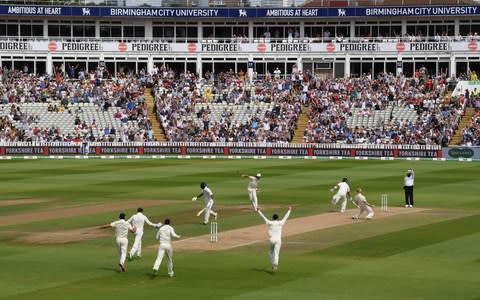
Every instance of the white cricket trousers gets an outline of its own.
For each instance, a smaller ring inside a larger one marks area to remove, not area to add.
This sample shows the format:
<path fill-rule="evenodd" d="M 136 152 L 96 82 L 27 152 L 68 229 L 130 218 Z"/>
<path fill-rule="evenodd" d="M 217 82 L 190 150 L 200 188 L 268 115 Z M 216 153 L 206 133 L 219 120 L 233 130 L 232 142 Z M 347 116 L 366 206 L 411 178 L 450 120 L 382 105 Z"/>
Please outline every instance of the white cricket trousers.
<path fill-rule="evenodd" d="M 353 217 L 357 219 L 365 212 L 367 213 L 366 218 L 368 219 L 372 219 L 374 215 L 374 211 L 373 210 L 370 206 L 366 205 L 360 207 L 358 213 Z"/>
<path fill-rule="evenodd" d="M 153 270 L 158 270 L 161 264 L 163 258 L 166 253 L 166 255 L 168 260 L 167 263 L 167 268 L 169 277 L 174 275 L 173 268 L 173 253 L 171 244 L 165 243 L 161 243 L 159 246 L 158 253 L 157 257 L 154 263 Z"/>
<path fill-rule="evenodd" d="M 248 192 L 250 200 L 252 203 L 254 209 L 256 210 L 258 206 L 257 191 L 257 189 L 249 188 L 248 187 Z"/>
<path fill-rule="evenodd" d="M 119 257 L 119 263 L 123 265 L 125 264 L 126 256 L 127 255 L 128 239 L 126 238 L 117 238 L 116 241 Z"/>
<path fill-rule="evenodd" d="M 132 256 L 136 255 L 140 257 L 141 256 L 142 244 L 142 238 L 144 233 L 143 230 L 141 231 L 137 231 L 135 234 L 135 238 L 134 242 L 130 251 L 130 256 Z"/>
<path fill-rule="evenodd" d="M 345 195 L 335 194 L 332 200 L 332 202 L 335 206 L 339 201 L 343 201 L 341 203 L 341 207 L 340 212 L 345 212 L 347 204 L 347 196 Z"/>
<path fill-rule="evenodd" d="M 211 200 L 207 202 L 205 206 L 204 221 L 205 224 L 208 224 L 210 216 L 211 215 L 215 216 L 218 214 L 212 210 L 212 209 L 214 202 L 215 201 Z"/>
<path fill-rule="evenodd" d="M 280 250 L 281 248 L 281 240 L 270 240 L 269 247 L 269 255 L 272 266 L 278 266 Z"/>

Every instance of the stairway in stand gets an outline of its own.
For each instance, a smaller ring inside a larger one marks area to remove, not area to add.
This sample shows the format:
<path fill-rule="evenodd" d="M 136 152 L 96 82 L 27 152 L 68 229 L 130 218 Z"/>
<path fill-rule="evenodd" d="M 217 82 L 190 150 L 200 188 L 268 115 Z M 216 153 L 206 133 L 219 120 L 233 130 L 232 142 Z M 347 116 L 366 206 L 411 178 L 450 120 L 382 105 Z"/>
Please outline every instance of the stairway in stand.
<path fill-rule="evenodd" d="M 297 128 L 294 133 L 293 140 L 292 138 L 292 143 L 303 143 L 303 140 L 304 134 L 311 111 L 311 107 L 309 105 L 308 107 L 304 107 L 301 113 L 297 122 Z"/>
<path fill-rule="evenodd" d="M 462 139 L 462 134 L 463 130 L 466 126 L 471 120 L 476 110 L 472 107 L 467 107 L 465 111 L 465 113 L 462 117 L 458 125 L 458 127 L 454 135 L 450 141 L 449 145 L 459 145 Z"/>
<path fill-rule="evenodd" d="M 158 141 L 163 142 L 161 141 L 166 141 L 166 139 L 163 128 L 161 126 L 159 120 L 158 120 L 156 115 L 154 112 L 154 99 L 152 95 L 152 92 L 150 88 L 145 88 L 144 92 L 145 98 L 145 103 L 147 104 L 148 112 L 147 116 L 150 120 L 152 124 L 152 128 L 153 130 L 154 136 L 157 140 Z"/>

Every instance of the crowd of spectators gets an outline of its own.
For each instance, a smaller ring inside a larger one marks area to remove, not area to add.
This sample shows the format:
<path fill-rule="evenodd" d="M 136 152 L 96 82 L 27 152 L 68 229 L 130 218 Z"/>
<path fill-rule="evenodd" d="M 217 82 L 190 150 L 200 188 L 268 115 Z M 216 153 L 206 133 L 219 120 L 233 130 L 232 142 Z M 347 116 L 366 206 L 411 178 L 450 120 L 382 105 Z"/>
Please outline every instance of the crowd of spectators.
<path fill-rule="evenodd" d="M 302 106 L 300 93 L 290 79 L 285 80 L 275 76 L 266 76 L 263 81 L 255 83 L 246 83 L 244 75 L 230 71 L 214 74 L 207 72 L 205 78 L 200 78 L 195 74 L 188 72 L 177 77 L 173 76 L 174 72 L 167 66 L 163 66 L 154 91 L 156 110 L 168 140 L 173 141 L 206 142 L 244 142 L 287 143 L 291 141 Z M 211 101 L 223 103 L 225 107 L 219 119 L 213 119 L 209 105 Z M 246 115 L 238 123 L 233 123 L 234 115 L 240 111 L 231 109 L 231 106 L 247 106 Z M 251 109 L 250 105 L 255 108 L 261 102 L 273 103 L 273 108 L 264 111 Z"/>
<path fill-rule="evenodd" d="M 312 110 L 304 136 L 304 142 L 311 143 L 338 143 L 357 144 L 361 143 L 378 144 L 392 144 L 447 145 L 454 133 L 459 119 L 463 113 L 462 103 L 457 100 L 447 97 L 447 78 L 443 75 L 422 82 L 419 78 L 408 79 L 403 76 L 396 77 L 392 74 L 380 73 L 373 79 L 368 74 L 359 78 L 324 80 L 315 81 L 316 88 L 311 91 Z M 359 126 L 349 127 L 349 121 L 355 113 L 372 117 L 376 112 L 388 109 L 392 112 L 394 107 L 406 107 L 415 111 L 417 115 L 410 119 L 399 119 L 391 113 L 372 127 Z"/>
<path fill-rule="evenodd" d="M 300 111 L 310 104 L 311 112 L 303 138 L 306 143 L 390 144 L 447 145 L 455 132 L 459 119 L 463 115 L 464 102 L 448 96 L 447 89 L 449 80 L 445 74 L 431 76 L 419 71 L 415 78 L 397 77 L 392 74 L 380 73 L 374 79 L 369 73 L 359 78 L 335 79 L 326 79 L 309 72 L 302 73 L 298 71 L 287 78 L 282 78 L 274 72 L 266 74 L 264 79 L 253 84 L 246 83 L 244 77 L 230 71 L 218 74 L 207 73 L 205 78 L 200 78 L 192 73 L 181 74 L 177 79 L 172 70 L 164 70 L 155 91 L 156 109 L 168 140 L 173 141 L 218 142 L 291 142 Z M 388 110 L 392 112 L 394 107 L 408 108 L 416 113 L 412 118 L 399 119 L 392 113 L 372 126 L 349 126 L 354 115 L 373 116 L 376 111 Z M 239 105 L 254 104 L 260 102 L 274 102 L 274 109 L 265 111 L 262 115 L 252 110 L 243 124 L 232 124 L 230 120 L 234 111 L 228 109 L 229 105 Z M 212 119 L 209 104 L 213 101 L 225 103 L 226 109 L 219 119 Z"/>
<path fill-rule="evenodd" d="M 249 81 L 243 72 L 236 73 L 231 70 L 215 74 L 207 71 L 203 79 L 193 72 L 177 73 L 167 65 L 163 65 L 150 74 L 143 72 L 136 74 L 118 74 L 113 78 L 103 78 L 100 72 L 94 72 L 82 80 L 70 78 L 59 70 L 55 76 L 36 76 L 5 68 L 0 73 L 0 101 L 3 105 L 3 112 L 0 122 L 0 141 L 136 141 L 140 142 L 155 141 L 151 122 L 147 116 L 144 92 L 146 84 L 153 86 L 154 108 L 168 141 L 197 142 L 237 142 L 290 143 L 293 137 L 301 111 L 310 106 L 311 111 L 303 137 L 304 143 L 388 144 L 447 145 L 454 133 L 465 104 L 465 98 L 450 98 L 447 91 L 448 79 L 445 74 L 428 76 L 419 71 L 413 79 L 380 72 L 375 78 L 368 74 L 356 78 L 334 79 L 322 77 L 307 70 L 303 73 L 296 68 L 291 75 L 283 77 L 277 72 L 267 73 L 262 80 Z M 71 114 L 75 120 L 71 131 L 67 132 L 54 124 L 47 128 L 38 128 L 39 115 L 31 115 L 24 110 L 22 104 L 35 102 L 50 103 L 45 110 L 54 113 Z M 88 103 L 104 114 L 113 114 L 115 119 L 121 120 L 121 127 L 116 127 L 111 124 L 100 129 L 94 120 L 88 123 L 83 117 L 81 103 Z M 478 145 L 480 102 L 470 127 L 463 130 L 464 144 Z M 372 126 L 352 125 L 352 120 L 355 114 L 370 118 L 380 111 L 389 111 L 388 115 Z M 394 107 L 415 110 L 415 116 L 408 119 L 397 118 L 393 113 Z M 221 103 L 225 109 L 219 116 L 212 113 L 212 103 Z M 94 135 L 95 130 L 102 133 Z"/>
<path fill-rule="evenodd" d="M 20 70 L 4 68 L 0 69 L 0 103 L 4 112 L 0 129 L 0 141 L 34 141 L 38 142 L 55 141 L 154 141 L 151 122 L 147 117 L 147 110 L 144 95 L 144 85 L 145 79 L 138 74 L 117 74 L 115 78 L 103 77 L 106 73 L 102 70 L 92 71 L 87 78 L 80 73 L 72 73 L 77 76 L 70 76 L 64 72 L 62 67 L 58 67 L 54 76 L 39 76 L 24 73 Z M 54 124 L 48 128 L 39 128 L 37 124 L 42 116 L 38 114 L 32 115 L 22 106 L 27 103 L 49 103 L 45 112 L 73 115 L 75 121 L 67 128 L 62 128 Z M 90 104 L 103 114 L 114 114 L 115 119 L 121 120 L 121 125 L 118 129 L 112 124 L 98 133 L 96 121 L 87 122 L 81 104 Z M 10 108 L 9 112 L 6 107 Z"/>

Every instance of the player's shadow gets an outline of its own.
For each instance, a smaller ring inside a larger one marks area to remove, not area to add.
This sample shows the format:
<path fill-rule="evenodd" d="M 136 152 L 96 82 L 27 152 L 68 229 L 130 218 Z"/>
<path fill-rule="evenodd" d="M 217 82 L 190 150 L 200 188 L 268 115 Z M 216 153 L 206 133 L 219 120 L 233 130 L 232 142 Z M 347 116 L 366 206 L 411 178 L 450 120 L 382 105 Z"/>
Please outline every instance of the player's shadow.
<path fill-rule="evenodd" d="M 270 269 L 262 268 L 253 268 L 252 270 L 257 272 L 269 274 L 267 275 L 273 275 L 276 273 L 274 272 Z"/>

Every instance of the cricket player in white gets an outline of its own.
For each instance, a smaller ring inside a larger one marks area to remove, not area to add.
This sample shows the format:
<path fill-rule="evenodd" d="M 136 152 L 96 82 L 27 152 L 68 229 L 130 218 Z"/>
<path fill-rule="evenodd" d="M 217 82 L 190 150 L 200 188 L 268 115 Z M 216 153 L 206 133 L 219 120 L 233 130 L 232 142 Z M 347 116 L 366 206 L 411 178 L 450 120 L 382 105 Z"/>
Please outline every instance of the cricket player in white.
<path fill-rule="evenodd" d="M 371 220 L 374 216 L 374 212 L 372 208 L 373 207 L 375 207 L 369 203 L 368 202 L 366 198 L 363 194 L 363 190 L 361 188 L 357 188 L 356 193 L 357 191 L 357 193 L 353 201 L 353 202 L 359 209 L 358 213 L 351 218 L 354 219 L 358 219 L 365 212 L 367 212 L 366 218 L 367 220 Z"/>
<path fill-rule="evenodd" d="M 161 264 L 163 258 L 166 253 L 168 259 L 167 266 L 168 274 L 170 277 L 174 277 L 173 264 L 173 252 L 171 242 L 171 237 L 180 238 L 181 236 L 176 234 L 173 227 L 170 226 L 170 221 L 171 220 L 167 219 L 164 221 L 164 225 L 161 226 L 156 235 L 156 239 L 158 239 L 160 243 L 159 245 L 158 254 L 153 266 L 153 274 L 154 276 L 158 275 L 158 270 Z"/>
<path fill-rule="evenodd" d="M 251 176 L 244 174 L 241 176 L 249 179 L 248 190 L 249 197 L 254 209 L 256 210 L 258 206 L 258 202 L 257 195 L 259 181 L 261 177 L 261 173 L 257 173 L 256 176 Z"/>
<path fill-rule="evenodd" d="M 278 267 L 279 259 L 279 255 L 281 247 L 282 240 L 281 239 L 283 225 L 284 225 L 290 214 L 292 209 L 290 206 L 282 220 L 278 220 L 279 216 L 276 214 L 273 215 L 272 220 L 267 219 L 258 207 L 257 209 L 258 213 L 264 220 L 268 226 L 269 242 L 269 255 L 272 267 L 272 271 L 277 271 Z"/>
<path fill-rule="evenodd" d="M 128 240 L 128 231 L 135 233 L 136 228 L 126 221 L 125 220 L 125 214 L 120 212 L 119 220 L 110 223 L 102 226 L 99 228 L 107 228 L 111 227 L 115 228 L 116 243 L 117 245 L 119 256 L 119 265 L 121 272 L 125 272 L 125 262 L 127 254 Z"/>
<path fill-rule="evenodd" d="M 196 216 L 200 216 L 203 211 L 204 215 L 204 223 L 206 226 L 209 222 L 210 215 L 211 215 L 215 216 L 214 217 L 217 221 L 218 213 L 213 211 L 212 209 L 214 202 L 213 196 L 213 192 L 208 188 L 206 183 L 202 182 L 200 185 L 202 192 L 198 195 L 192 198 L 192 201 L 196 201 L 199 197 L 204 196 L 204 208 L 196 214 L 198 215 Z"/>
<path fill-rule="evenodd" d="M 350 188 L 348 184 L 348 179 L 343 177 L 342 182 L 341 182 L 334 186 L 330 191 L 333 192 L 337 189 L 337 193 L 333 196 L 332 200 L 332 204 L 335 205 L 341 200 L 342 201 L 341 206 L 340 212 L 343 213 L 345 212 L 347 204 L 347 197 L 351 200 Z"/>
<path fill-rule="evenodd" d="M 135 238 L 134 242 L 131 249 L 129 253 L 129 259 L 131 260 L 135 257 L 141 257 L 142 243 L 142 239 L 144 231 L 144 224 L 146 223 L 151 226 L 157 228 L 161 226 L 161 223 L 155 224 L 150 221 L 143 213 L 143 208 L 138 208 L 136 214 L 131 217 L 126 221 L 136 227 Z"/>

